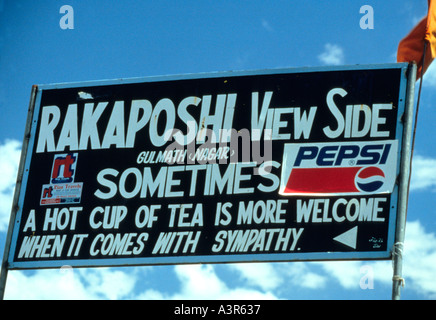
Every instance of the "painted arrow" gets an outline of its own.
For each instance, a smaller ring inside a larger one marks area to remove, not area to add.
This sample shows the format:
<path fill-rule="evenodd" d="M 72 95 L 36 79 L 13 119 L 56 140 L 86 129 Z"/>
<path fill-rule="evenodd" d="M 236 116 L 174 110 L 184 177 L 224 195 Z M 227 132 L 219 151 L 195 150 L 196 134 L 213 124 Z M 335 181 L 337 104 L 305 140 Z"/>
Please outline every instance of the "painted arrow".
<path fill-rule="evenodd" d="M 358 227 L 356 226 L 351 229 L 339 235 L 332 239 L 334 240 L 341 243 L 354 249 L 356 249 L 357 235 Z"/>

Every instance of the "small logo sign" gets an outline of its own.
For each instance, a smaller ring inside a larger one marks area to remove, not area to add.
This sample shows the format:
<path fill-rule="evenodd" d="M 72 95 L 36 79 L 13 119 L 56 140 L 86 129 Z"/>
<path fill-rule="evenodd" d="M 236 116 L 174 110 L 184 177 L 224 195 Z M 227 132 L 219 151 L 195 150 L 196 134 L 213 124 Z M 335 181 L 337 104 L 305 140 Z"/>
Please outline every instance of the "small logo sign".
<path fill-rule="evenodd" d="M 54 156 L 50 180 L 50 184 L 43 184 L 40 204 L 42 205 L 65 204 L 71 204 L 80 203 L 81 199 L 81 195 L 83 187 L 83 183 L 79 182 L 74 182 L 78 157 L 78 153 L 69 153 L 67 154 L 59 154 Z"/>

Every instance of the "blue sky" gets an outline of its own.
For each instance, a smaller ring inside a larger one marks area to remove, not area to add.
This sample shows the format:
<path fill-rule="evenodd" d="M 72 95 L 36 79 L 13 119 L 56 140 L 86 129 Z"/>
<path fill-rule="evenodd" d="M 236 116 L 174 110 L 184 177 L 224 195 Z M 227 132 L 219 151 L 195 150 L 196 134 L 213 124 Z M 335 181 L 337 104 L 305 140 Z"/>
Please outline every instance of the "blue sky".
<path fill-rule="evenodd" d="M 219 71 L 264 69 L 290 67 L 387 63 L 395 62 L 398 43 L 427 12 L 427 0 L 392 0 L 270 1 L 252 0 L 118 1 L 26 1 L 0 0 L 0 173 L 0 253 L 3 249 L 32 84 L 40 84 Z M 102 299 L 264 299 L 390 299 L 392 270 L 390 261 L 354 261 L 350 262 L 310 262 L 176 266 L 44 270 L 34 271 L 10 271 L 8 278 L 6 298 L 29 299 L 63 298 Z M 424 78 L 408 216 L 404 258 L 404 275 L 407 284 L 402 293 L 402 299 L 436 299 L 436 224 L 435 213 L 436 171 L 436 149 L 433 135 L 435 131 L 436 65 L 432 65 Z M 68 3 L 74 10 L 74 29 L 61 30 L 59 9 Z M 361 29 L 359 22 L 363 15 L 358 10 L 364 5 L 371 5 L 374 11 L 374 29 Z M 362 277 L 369 274 L 373 277 L 373 288 L 361 289 L 360 282 Z"/>

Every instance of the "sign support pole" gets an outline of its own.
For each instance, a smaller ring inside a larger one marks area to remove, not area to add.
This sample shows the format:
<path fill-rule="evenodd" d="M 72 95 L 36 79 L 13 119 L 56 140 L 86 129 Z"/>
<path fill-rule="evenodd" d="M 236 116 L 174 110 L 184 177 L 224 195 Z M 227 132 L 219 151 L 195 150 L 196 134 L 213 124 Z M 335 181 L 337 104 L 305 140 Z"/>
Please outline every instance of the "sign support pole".
<path fill-rule="evenodd" d="M 411 171 L 412 134 L 413 114 L 413 108 L 417 66 L 414 63 L 409 65 L 408 76 L 405 112 L 403 116 L 404 130 L 402 144 L 402 151 L 400 169 L 399 188 L 398 213 L 396 223 L 396 227 L 395 242 L 392 250 L 393 270 L 392 300 L 400 300 L 401 289 L 404 285 L 404 280 L 402 277 L 402 256 L 405 236 L 405 232 L 407 211 L 409 187 L 409 179 Z"/>
<path fill-rule="evenodd" d="M 37 91 L 39 86 L 35 85 L 32 88 L 30 101 L 29 104 L 28 115 L 20 160 L 17 179 L 15 189 L 8 230 L 0 273 L 0 300 L 4 299 L 6 284 L 8 272 L 8 259 L 12 240 L 12 236 L 16 215 L 19 209 L 18 205 L 24 172 L 24 169 L 28 146 L 29 140 L 30 140 L 32 123 L 34 109 Z"/>

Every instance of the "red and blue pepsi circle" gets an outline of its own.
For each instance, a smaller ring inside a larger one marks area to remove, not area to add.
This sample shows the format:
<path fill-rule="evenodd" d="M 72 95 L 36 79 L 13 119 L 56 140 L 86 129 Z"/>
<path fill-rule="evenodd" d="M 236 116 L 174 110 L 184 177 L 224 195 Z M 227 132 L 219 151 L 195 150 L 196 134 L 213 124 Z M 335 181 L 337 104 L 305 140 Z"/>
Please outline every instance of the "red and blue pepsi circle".
<path fill-rule="evenodd" d="M 373 166 L 369 167 L 365 167 L 358 171 L 355 178 L 355 184 L 358 189 L 363 192 L 374 192 L 378 191 L 382 188 L 385 183 L 386 179 L 385 173 L 378 167 Z"/>

